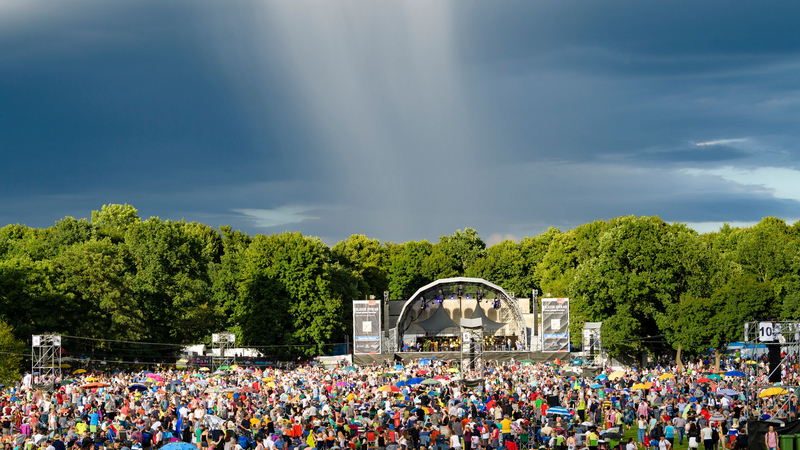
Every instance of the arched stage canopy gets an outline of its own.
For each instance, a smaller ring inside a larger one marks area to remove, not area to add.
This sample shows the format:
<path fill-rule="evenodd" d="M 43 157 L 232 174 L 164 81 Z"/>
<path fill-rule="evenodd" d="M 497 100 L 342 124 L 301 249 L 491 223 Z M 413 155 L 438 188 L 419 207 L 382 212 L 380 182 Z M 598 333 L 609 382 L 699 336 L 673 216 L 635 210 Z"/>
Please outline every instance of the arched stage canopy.
<path fill-rule="evenodd" d="M 429 335 L 435 335 L 460 329 L 460 326 L 451 319 L 437 299 L 458 299 L 460 286 L 462 299 L 476 300 L 480 294 L 482 302 L 499 300 L 501 309 L 506 308 L 510 313 L 511 321 L 507 323 L 501 323 L 493 321 L 486 316 L 479 302 L 470 319 L 481 321 L 486 332 L 493 334 L 505 326 L 511 334 L 516 335 L 518 340 L 523 344 L 523 348 L 528 348 L 526 325 L 521 311 L 516 300 L 512 297 L 501 287 L 485 280 L 477 278 L 457 277 L 437 280 L 417 290 L 406 302 L 398 318 L 395 337 L 398 345 L 402 344 L 404 334 L 418 334 L 420 329 Z M 417 321 L 425 309 L 424 304 L 428 304 L 430 308 L 438 308 L 428 319 Z"/>

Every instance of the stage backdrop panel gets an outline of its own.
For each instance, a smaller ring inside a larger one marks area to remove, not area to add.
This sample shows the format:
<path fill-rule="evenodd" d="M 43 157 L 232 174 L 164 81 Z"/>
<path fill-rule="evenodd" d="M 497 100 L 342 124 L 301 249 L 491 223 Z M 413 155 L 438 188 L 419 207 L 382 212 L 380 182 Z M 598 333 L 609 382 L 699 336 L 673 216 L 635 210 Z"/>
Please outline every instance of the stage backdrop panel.
<path fill-rule="evenodd" d="M 362 354 L 381 353 L 381 335 L 382 331 L 381 312 L 380 302 L 377 300 L 357 300 L 353 302 L 353 323 L 354 341 L 353 354 Z"/>
<path fill-rule="evenodd" d="M 542 348 L 542 352 L 569 352 L 570 347 L 569 328 L 569 298 L 543 298 L 541 301 L 541 318 Z"/>

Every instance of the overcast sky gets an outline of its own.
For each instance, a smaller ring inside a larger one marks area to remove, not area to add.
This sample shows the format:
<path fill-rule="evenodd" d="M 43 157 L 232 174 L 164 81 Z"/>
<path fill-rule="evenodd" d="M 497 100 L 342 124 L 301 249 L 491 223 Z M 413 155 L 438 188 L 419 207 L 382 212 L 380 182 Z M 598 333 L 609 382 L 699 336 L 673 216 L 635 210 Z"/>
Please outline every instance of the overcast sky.
<path fill-rule="evenodd" d="M 565 230 L 583 223 L 629 214 L 655 215 L 709 232 L 724 223 L 751 224 L 770 214 L 794 222 L 800 218 L 800 3 L 793 1 L 646 2 L 640 1 L 274 1 L 67 1 L 0 0 L 0 222 L 46 227 L 65 216 L 87 217 L 104 203 L 132 203 L 142 215 L 230 225 L 253 234 L 298 230 L 333 243 L 354 233 L 397 242 L 438 237 L 466 227 L 476 228 L 487 242 L 538 234 L 551 225 Z"/>

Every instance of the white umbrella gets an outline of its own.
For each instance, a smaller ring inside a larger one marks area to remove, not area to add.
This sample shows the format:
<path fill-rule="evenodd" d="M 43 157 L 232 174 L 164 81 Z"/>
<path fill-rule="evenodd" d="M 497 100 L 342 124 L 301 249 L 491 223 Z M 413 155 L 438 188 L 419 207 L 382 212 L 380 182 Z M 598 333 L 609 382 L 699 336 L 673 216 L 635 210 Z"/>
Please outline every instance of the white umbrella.
<path fill-rule="evenodd" d="M 225 422 L 225 420 L 217 416 L 213 415 L 205 415 L 203 419 L 204 424 L 212 428 L 217 428 L 223 426 Z"/>

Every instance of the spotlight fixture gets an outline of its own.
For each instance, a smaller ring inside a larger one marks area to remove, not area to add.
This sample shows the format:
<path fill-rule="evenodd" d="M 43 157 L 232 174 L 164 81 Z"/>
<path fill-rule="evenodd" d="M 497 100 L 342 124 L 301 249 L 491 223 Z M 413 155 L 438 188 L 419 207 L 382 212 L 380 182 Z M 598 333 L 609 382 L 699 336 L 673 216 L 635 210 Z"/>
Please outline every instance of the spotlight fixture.
<path fill-rule="evenodd" d="M 463 297 L 463 287 L 462 285 L 458 285 L 457 293 L 458 297 Z"/>

